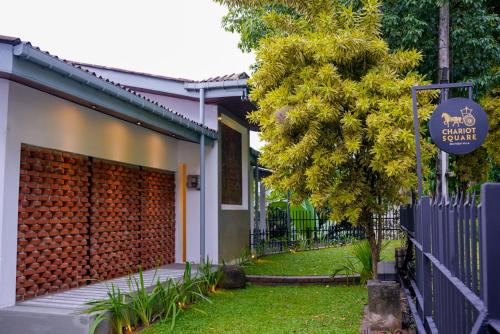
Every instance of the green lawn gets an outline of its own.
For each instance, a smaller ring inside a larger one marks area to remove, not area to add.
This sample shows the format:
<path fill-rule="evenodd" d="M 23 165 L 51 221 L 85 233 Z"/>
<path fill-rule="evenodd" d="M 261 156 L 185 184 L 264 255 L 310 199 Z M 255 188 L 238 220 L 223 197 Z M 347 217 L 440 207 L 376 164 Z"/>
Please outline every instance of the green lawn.
<path fill-rule="evenodd" d="M 359 286 L 277 286 L 273 287 L 255 286 L 250 286 L 242 290 L 222 291 L 210 296 L 212 303 L 204 302 L 197 303 L 190 309 L 180 315 L 172 332 L 169 324 L 158 323 L 140 333 L 143 334 L 178 333 L 184 334 L 197 333 L 231 334 L 274 333 L 318 333 L 333 333 L 338 334 L 359 333 L 363 308 L 367 301 L 367 292 L 365 287 Z"/>
<path fill-rule="evenodd" d="M 333 273 L 333 268 L 343 263 L 346 256 L 351 256 L 351 249 L 352 245 L 345 245 L 347 246 L 328 248 L 318 250 L 304 251 L 293 253 L 288 253 L 265 256 L 259 259 L 253 264 L 245 267 L 245 273 L 253 275 L 288 275 L 292 276 L 317 275 L 329 275 Z M 382 260 L 394 260 L 395 247 L 400 247 L 401 243 L 398 239 L 397 241 L 389 241 L 387 246 L 383 249 L 382 256 Z"/>

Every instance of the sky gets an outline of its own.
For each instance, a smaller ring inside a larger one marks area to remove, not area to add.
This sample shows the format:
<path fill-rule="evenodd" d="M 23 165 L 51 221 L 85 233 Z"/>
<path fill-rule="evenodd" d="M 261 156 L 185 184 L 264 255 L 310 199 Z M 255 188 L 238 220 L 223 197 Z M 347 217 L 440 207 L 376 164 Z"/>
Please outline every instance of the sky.
<path fill-rule="evenodd" d="M 0 20 L 0 35 L 19 37 L 24 41 L 28 41 L 44 50 L 65 59 L 175 77 L 199 80 L 219 75 L 240 72 L 250 73 L 249 68 L 256 57 L 252 54 L 244 54 L 237 47 L 239 35 L 224 31 L 221 25 L 221 19 L 228 10 L 210 0 L 88 0 L 84 1 L 58 0 L 2 0 L 2 16 Z M 258 149 L 261 145 L 256 134 L 251 135 L 251 145 Z"/>

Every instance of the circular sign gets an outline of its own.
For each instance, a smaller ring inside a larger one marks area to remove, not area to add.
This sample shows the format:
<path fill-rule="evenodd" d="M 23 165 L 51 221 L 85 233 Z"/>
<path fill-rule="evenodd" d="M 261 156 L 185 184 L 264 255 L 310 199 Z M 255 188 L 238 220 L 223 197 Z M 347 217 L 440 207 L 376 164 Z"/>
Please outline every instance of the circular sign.
<path fill-rule="evenodd" d="M 429 122 L 429 128 L 432 140 L 443 151 L 453 154 L 461 155 L 469 153 L 477 149 L 483 143 L 486 138 L 489 126 L 487 116 L 483 109 L 477 103 L 470 99 L 462 98 L 452 98 L 440 104 L 433 113 Z"/>

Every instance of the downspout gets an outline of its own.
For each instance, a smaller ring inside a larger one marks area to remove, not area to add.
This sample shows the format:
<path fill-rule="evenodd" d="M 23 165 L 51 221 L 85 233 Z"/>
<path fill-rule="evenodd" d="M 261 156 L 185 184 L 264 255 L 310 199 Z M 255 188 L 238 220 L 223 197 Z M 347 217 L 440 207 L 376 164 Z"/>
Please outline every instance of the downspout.
<path fill-rule="evenodd" d="M 236 80 L 216 82 L 185 83 L 184 88 L 189 91 L 199 90 L 200 112 L 200 122 L 203 130 L 200 134 L 200 261 L 206 260 L 206 255 L 205 244 L 206 242 L 205 227 L 205 163 L 205 95 L 206 91 L 218 89 L 235 89 L 237 88 L 244 89 L 242 96 L 242 98 L 246 98 L 247 80 Z"/>
<path fill-rule="evenodd" d="M 205 260 L 205 136 L 202 131 L 200 134 L 200 264 Z M 199 98 L 200 104 L 199 108 L 200 114 L 200 122 L 202 127 L 204 127 L 205 119 L 205 89 L 200 87 L 199 94 Z"/>

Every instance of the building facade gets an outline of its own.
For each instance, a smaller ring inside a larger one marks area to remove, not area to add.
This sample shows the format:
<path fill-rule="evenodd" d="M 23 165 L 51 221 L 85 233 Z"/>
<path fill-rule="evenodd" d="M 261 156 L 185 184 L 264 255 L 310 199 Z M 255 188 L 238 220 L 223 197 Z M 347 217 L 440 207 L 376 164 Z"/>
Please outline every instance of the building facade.
<path fill-rule="evenodd" d="M 200 142 L 203 135 L 205 143 L 205 254 L 214 262 L 236 259 L 249 241 L 251 168 L 249 162 L 249 125 L 244 117 L 254 107 L 247 99 L 246 74 L 236 74 L 197 82 L 62 60 L 16 38 L 0 37 L 0 287 L 0 307 L 12 305 L 17 301 L 125 275 L 139 268 L 154 268 L 171 262 L 200 261 L 200 224 L 201 208 L 199 184 L 200 166 Z M 200 109 L 205 113 L 204 124 L 200 124 Z"/>

